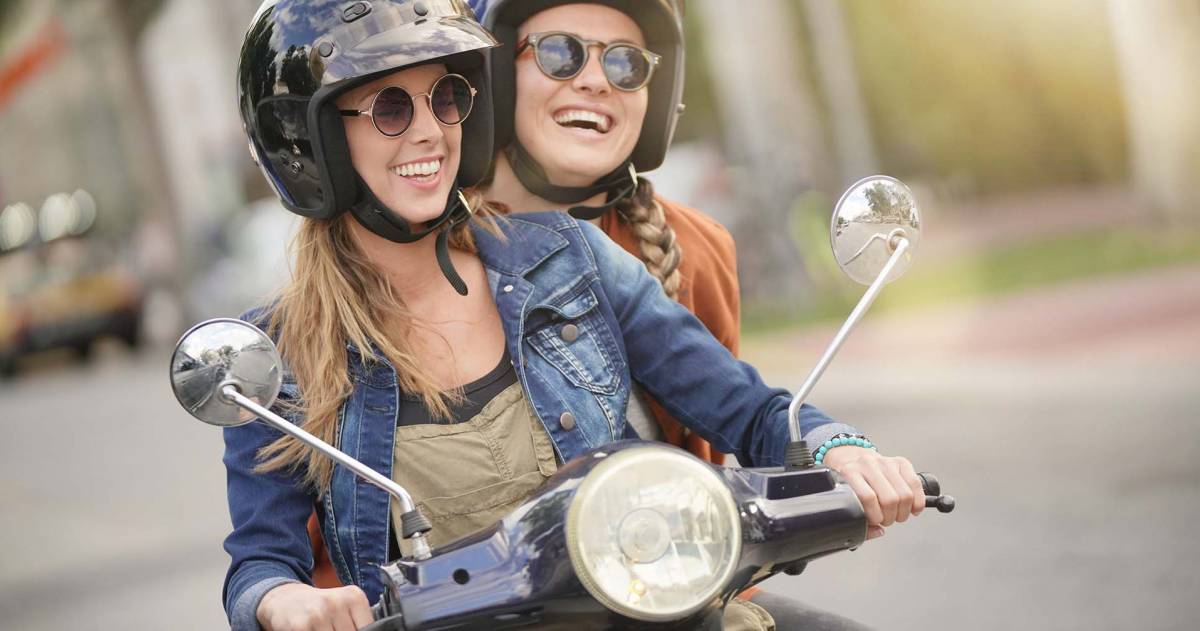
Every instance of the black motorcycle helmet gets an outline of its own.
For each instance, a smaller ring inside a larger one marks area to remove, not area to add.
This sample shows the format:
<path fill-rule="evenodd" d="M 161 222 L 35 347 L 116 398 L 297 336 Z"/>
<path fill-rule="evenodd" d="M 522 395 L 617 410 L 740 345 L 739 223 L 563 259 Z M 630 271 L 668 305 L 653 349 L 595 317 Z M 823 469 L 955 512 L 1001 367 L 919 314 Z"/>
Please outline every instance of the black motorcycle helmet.
<path fill-rule="evenodd" d="M 245 36 L 237 70 L 239 107 L 254 159 L 286 208 L 308 218 L 329 219 L 349 210 L 364 227 L 393 242 L 412 242 L 469 216 L 457 186 L 451 193 L 445 213 L 417 231 L 381 203 L 353 169 L 342 120 L 334 101 L 342 92 L 404 67 L 439 61 L 466 78 L 477 90 L 472 114 L 462 123 L 463 131 L 458 186 L 473 186 L 488 173 L 493 152 L 493 115 L 486 73 L 488 55 L 498 43 L 475 21 L 473 13 L 462 0 L 267 0 L 258 10 Z M 439 236 L 438 258 L 448 279 L 463 294 L 467 290 L 448 263 L 446 229 Z"/>
<path fill-rule="evenodd" d="M 630 157 L 633 167 L 639 172 L 652 170 L 661 165 L 671 141 L 682 106 L 685 45 L 677 0 L 582 0 L 587 3 L 611 7 L 631 17 L 643 32 L 649 49 L 663 57 L 657 71 L 649 86 L 648 107 L 639 140 Z M 519 26 L 536 13 L 556 6 L 577 3 L 581 0 L 488 0 L 480 20 L 499 40 L 501 47 L 491 56 L 490 71 L 496 122 L 496 146 L 506 147 L 514 140 L 515 86 L 515 50 Z"/>

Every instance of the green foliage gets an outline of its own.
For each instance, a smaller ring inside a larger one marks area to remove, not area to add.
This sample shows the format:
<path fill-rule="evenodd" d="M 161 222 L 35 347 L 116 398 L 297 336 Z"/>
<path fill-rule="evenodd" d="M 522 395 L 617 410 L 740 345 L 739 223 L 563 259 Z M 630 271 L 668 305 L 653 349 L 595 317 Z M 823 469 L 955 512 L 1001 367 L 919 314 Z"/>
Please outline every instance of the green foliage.
<path fill-rule="evenodd" d="M 4 40 L 7 35 L 12 22 L 15 21 L 16 15 L 23 4 L 23 0 L 0 0 L 0 49 L 3 49 L 5 44 Z"/>
<path fill-rule="evenodd" d="M 885 171 L 900 175 L 927 174 L 967 181 L 967 189 L 980 192 L 1029 188 L 1055 183 L 1110 181 L 1125 175 L 1124 114 L 1104 4 L 1086 0 L 1012 0 L 1000 3 L 989 0 L 930 1 L 915 3 L 908 0 L 847 0 L 847 17 L 876 141 Z"/>
<path fill-rule="evenodd" d="M 949 264 L 920 268 L 919 260 L 911 275 L 895 282 L 895 290 L 881 295 L 879 305 L 885 309 L 946 302 L 1053 284 L 1076 279 L 1109 275 L 1200 260 L 1200 234 L 1181 232 L 1166 235 L 1154 230 L 1106 229 L 1045 239 L 984 252 Z"/>
<path fill-rule="evenodd" d="M 907 275 L 888 286 L 872 308 L 872 313 L 958 302 L 1079 279 L 1104 276 L 1178 264 L 1200 261 L 1200 232 L 1183 230 L 1164 234 L 1161 230 L 1117 228 L 1053 237 L 1000 247 L 932 265 L 922 261 L 919 255 L 914 266 Z M 743 319 L 743 329 L 748 332 L 777 329 L 804 323 L 838 321 L 846 317 L 863 292 L 864 288 L 844 278 L 836 287 L 819 289 L 823 293 L 804 311 L 761 310 L 747 304 Z M 822 254 L 830 258 L 827 248 Z"/>

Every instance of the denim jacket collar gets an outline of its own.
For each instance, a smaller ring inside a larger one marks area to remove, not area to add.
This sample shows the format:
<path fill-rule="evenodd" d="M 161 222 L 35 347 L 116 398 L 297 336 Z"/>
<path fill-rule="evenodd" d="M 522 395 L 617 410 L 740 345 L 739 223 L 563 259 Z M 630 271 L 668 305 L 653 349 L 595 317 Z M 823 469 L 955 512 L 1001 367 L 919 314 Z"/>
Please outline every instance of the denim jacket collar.
<path fill-rule="evenodd" d="M 568 246 L 569 242 L 557 229 L 568 224 L 569 217 L 564 216 L 542 223 L 535 223 L 518 217 L 508 216 L 498 219 L 497 224 L 503 236 L 499 237 L 477 225 L 472 226 L 480 258 L 485 267 L 504 274 L 523 277 L 552 255 Z"/>

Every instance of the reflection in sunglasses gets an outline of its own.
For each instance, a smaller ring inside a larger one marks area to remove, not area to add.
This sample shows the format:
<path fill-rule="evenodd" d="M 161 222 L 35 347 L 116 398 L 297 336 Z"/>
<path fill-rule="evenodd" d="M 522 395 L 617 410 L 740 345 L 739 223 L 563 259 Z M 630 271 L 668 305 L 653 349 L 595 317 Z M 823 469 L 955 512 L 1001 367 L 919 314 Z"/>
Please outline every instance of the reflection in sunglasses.
<path fill-rule="evenodd" d="M 661 56 L 628 42 L 607 43 L 602 41 L 584 39 L 570 33 L 561 32 L 531 33 L 518 44 L 516 51 L 517 57 L 528 47 L 534 47 L 535 60 L 540 70 L 548 77 L 558 80 L 568 80 L 580 74 L 590 58 L 590 47 L 597 46 L 602 48 L 600 59 L 606 79 L 614 88 L 624 91 L 635 91 L 647 85 L 652 77 L 654 70 L 661 61 Z"/>

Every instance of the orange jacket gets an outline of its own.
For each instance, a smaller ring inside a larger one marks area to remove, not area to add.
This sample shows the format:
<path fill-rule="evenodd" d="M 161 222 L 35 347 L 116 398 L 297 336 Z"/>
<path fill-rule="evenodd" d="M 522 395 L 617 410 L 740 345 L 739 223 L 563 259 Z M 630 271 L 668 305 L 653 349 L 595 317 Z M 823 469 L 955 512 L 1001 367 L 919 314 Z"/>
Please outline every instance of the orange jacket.
<path fill-rule="evenodd" d="M 698 211 L 657 197 L 664 210 L 667 225 L 673 229 L 683 254 L 679 267 L 682 278 L 677 300 L 697 316 L 717 339 L 736 356 L 740 337 L 740 303 L 734 242 L 729 232 L 719 223 Z M 689 432 L 654 401 L 650 401 L 650 406 L 668 442 L 685 447 L 700 458 L 718 464 L 723 462 L 724 454 L 713 450 L 707 441 Z M 342 586 L 325 549 L 318 521 L 315 514 L 309 520 L 308 529 L 313 545 L 314 559 L 313 582 L 316 587 L 329 588 Z M 640 258 L 638 240 L 628 225 L 622 222 L 610 211 L 600 218 L 600 228 L 625 250 Z"/>

